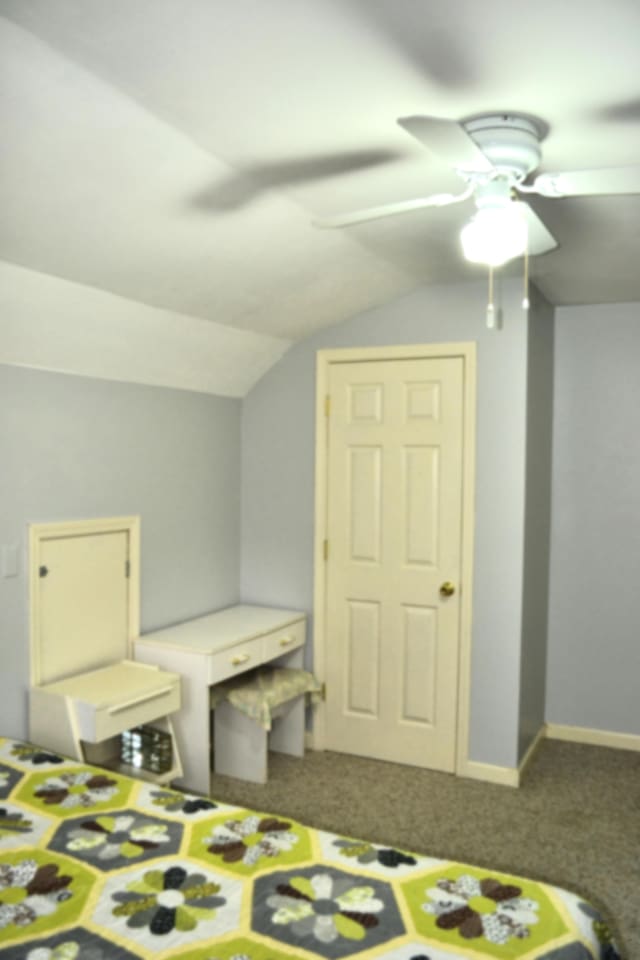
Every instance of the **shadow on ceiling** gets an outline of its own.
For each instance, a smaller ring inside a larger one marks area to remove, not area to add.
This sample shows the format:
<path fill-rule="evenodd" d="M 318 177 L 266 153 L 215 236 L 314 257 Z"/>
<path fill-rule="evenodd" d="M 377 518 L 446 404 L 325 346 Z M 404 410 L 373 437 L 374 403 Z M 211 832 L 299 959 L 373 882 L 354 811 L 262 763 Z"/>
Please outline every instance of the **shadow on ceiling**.
<path fill-rule="evenodd" d="M 598 109 L 591 114 L 591 118 L 595 120 L 614 122 L 623 122 L 636 123 L 640 122 L 640 98 L 635 99 L 605 106 Z"/>
<path fill-rule="evenodd" d="M 265 191 L 275 188 L 316 181 L 355 171 L 391 163 L 404 157 L 400 152 L 379 149 L 356 151 L 296 159 L 252 164 L 237 170 L 213 184 L 194 193 L 190 199 L 191 207 L 205 211 L 216 210 L 220 211 L 237 209 L 249 203 Z"/>
<path fill-rule="evenodd" d="M 442 88 L 459 91 L 477 88 L 482 78 L 478 65 L 474 59 L 477 49 L 472 32 L 466 27 L 463 7 L 456 23 L 445 28 L 439 25 L 432 11 L 426 11 L 425 5 L 406 0 L 390 3 L 386 0 L 338 0 L 341 6 L 346 5 L 355 10 L 360 18 L 374 26 L 386 40 L 392 39 L 397 49 L 427 79 Z"/>

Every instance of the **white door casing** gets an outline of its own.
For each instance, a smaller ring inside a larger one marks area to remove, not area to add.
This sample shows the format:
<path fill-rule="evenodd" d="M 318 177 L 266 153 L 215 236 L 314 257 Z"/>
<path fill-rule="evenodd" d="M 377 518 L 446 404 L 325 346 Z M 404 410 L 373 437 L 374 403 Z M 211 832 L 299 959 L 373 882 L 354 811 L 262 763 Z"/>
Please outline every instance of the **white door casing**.
<path fill-rule="evenodd" d="M 462 767 L 467 755 L 470 630 L 473 434 L 475 352 L 473 343 L 321 352 L 318 358 L 318 408 L 326 416 L 317 423 L 315 670 L 326 682 L 326 704 L 316 715 L 313 742 L 318 747 L 449 771 Z M 450 597 L 442 595 L 440 587 L 449 580 L 456 589 Z"/>

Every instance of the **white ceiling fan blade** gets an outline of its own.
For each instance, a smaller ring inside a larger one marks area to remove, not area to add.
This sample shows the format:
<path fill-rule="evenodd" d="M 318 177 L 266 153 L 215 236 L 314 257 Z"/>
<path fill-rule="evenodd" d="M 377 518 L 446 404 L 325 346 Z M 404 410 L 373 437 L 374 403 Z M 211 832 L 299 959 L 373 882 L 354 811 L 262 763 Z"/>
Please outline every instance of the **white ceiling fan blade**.
<path fill-rule="evenodd" d="M 541 174 L 535 179 L 532 190 L 544 196 L 555 197 L 625 194 L 640 194 L 640 164 L 626 166 L 568 172 Z"/>
<path fill-rule="evenodd" d="M 529 204 L 525 202 L 513 201 L 514 205 L 518 207 L 527 224 L 528 236 L 528 251 L 530 255 L 539 255 L 550 251 L 558 246 L 558 242 L 553 236 Z"/>
<path fill-rule="evenodd" d="M 494 168 L 491 162 L 465 130 L 461 124 L 455 121 L 425 116 L 411 116 L 398 119 L 397 123 L 429 149 L 444 159 L 451 168 L 463 172 L 492 172 Z"/>
<path fill-rule="evenodd" d="M 338 215 L 331 217 L 314 219 L 315 226 L 331 228 L 348 226 L 381 218 L 404 213 L 416 211 L 428 207 L 444 206 L 460 202 L 468 198 L 472 192 L 472 187 L 457 195 L 445 193 L 432 195 L 424 198 L 417 198 L 410 200 L 368 208 L 348 214 Z"/>

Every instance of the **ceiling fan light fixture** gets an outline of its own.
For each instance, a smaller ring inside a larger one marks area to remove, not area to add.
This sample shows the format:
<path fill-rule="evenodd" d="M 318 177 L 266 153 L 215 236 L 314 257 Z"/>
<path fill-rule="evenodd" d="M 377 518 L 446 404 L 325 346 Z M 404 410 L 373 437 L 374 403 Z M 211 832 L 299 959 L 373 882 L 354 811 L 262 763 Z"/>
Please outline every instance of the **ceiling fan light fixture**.
<path fill-rule="evenodd" d="M 528 231 L 526 221 L 515 205 L 510 204 L 506 206 L 488 207 L 481 208 L 463 228 L 460 235 L 463 252 L 466 259 L 471 262 L 496 267 L 524 254 L 527 248 Z"/>

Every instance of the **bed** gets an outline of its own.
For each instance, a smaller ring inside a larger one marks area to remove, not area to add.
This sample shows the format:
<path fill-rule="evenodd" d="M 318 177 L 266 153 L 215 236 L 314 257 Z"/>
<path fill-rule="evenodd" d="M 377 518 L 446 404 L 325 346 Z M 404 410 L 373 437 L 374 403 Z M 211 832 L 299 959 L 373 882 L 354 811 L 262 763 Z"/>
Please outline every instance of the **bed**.
<path fill-rule="evenodd" d="M 324 832 L 280 816 L 249 810 L 187 794 L 65 758 L 21 741 L 0 738 L 0 957 L 4 960 L 137 960 L 154 957 L 175 960 L 313 960 L 450 960 L 500 958 L 531 960 L 618 960 L 619 955 L 603 920 L 590 905 L 568 891 L 531 880 Z"/>

